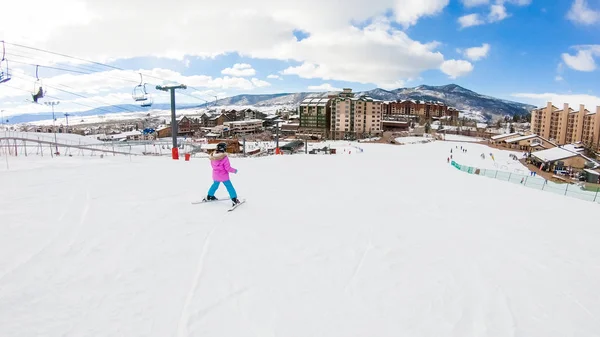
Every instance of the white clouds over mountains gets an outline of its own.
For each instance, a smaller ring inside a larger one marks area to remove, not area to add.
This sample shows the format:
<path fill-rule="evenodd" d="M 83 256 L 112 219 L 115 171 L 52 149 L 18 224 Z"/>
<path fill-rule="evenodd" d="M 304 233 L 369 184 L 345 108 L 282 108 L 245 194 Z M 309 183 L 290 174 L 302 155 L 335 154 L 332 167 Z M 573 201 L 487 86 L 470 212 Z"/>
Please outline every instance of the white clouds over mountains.
<path fill-rule="evenodd" d="M 482 59 L 487 57 L 491 47 L 488 43 L 484 43 L 481 47 L 475 47 L 467 48 L 467 49 L 463 51 L 464 55 L 469 59 L 473 61 L 478 61 Z M 459 52 L 461 52 L 460 49 Z"/>
<path fill-rule="evenodd" d="M 231 68 L 227 68 L 222 70 L 221 73 L 226 75 L 237 76 L 241 77 L 254 76 L 256 73 L 255 68 L 254 70 L 250 64 L 245 64 L 235 63 Z"/>

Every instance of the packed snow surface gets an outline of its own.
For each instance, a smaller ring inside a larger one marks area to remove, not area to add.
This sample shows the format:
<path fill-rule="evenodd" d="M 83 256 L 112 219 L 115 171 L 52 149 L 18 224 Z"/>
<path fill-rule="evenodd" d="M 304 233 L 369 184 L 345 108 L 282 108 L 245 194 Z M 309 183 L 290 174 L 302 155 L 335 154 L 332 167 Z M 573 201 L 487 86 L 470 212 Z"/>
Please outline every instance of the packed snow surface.
<path fill-rule="evenodd" d="M 462 135 L 447 134 L 443 136 L 444 140 L 451 141 L 471 142 L 479 142 L 484 141 L 484 139 L 475 137 L 466 136 Z"/>
<path fill-rule="evenodd" d="M 174 161 L 163 157 L 8 157 L 10 170 L 0 167 L 0 336 L 22 337 L 27 336 L 232 336 L 340 337 L 359 336 L 474 336 L 596 336 L 600 335 L 600 227 L 595 219 L 599 205 L 459 171 L 447 163 L 450 148 L 464 143 L 438 142 L 405 146 L 360 143 L 361 155 L 302 155 L 287 155 L 230 160 L 240 173 L 231 177 L 236 189 L 248 202 L 229 214 L 227 201 L 196 205 L 190 203 L 203 197 L 211 182 L 208 159 Z M 483 161 L 484 145 L 467 144 L 469 151 L 458 156 Z M 227 198 L 223 186 L 216 196 Z"/>

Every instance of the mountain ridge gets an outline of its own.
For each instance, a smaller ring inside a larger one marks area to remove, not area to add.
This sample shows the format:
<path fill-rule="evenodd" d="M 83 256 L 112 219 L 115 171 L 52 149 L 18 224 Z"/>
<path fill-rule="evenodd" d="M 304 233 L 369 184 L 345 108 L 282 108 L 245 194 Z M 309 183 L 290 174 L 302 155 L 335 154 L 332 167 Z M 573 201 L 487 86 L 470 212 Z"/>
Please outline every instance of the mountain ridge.
<path fill-rule="evenodd" d="M 389 90 L 377 88 L 371 90 L 355 92 L 356 95 L 368 95 L 376 99 L 388 101 L 406 100 L 437 101 L 460 110 L 463 116 L 483 121 L 496 119 L 500 117 L 526 114 L 537 106 L 483 95 L 459 85 L 452 83 L 440 86 L 422 85 L 410 88 L 400 88 Z M 241 94 L 216 100 L 217 107 L 236 106 L 263 108 L 280 108 L 295 109 L 308 95 L 323 95 L 328 92 L 287 92 L 283 93 L 263 94 Z M 76 118 L 95 115 L 108 115 L 118 113 L 137 113 L 151 111 L 134 104 L 122 104 L 101 107 L 76 113 Z M 11 124 L 33 122 L 52 118 L 51 112 L 41 112 L 43 113 L 15 115 L 11 117 Z M 199 104 L 177 104 L 177 109 L 182 110 L 204 108 L 209 108 L 215 105 L 215 102 Z M 170 104 L 153 104 L 151 109 L 170 110 Z M 63 113 L 56 111 L 57 116 L 63 116 Z"/>
<path fill-rule="evenodd" d="M 462 111 L 468 116 L 489 119 L 499 118 L 504 116 L 523 115 L 537 107 L 533 105 L 502 99 L 480 94 L 456 84 L 448 84 L 439 86 L 422 85 L 410 88 L 401 88 L 389 90 L 378 88 L 366 91 L 355 92 L 356 96 L 364 94 L 376 99 L 388 101 L 405 100 L 438 101 Z M 269 95 L 261 95 L 243 94 L 225 98 L 217 101 L 217 105 L 252 105 L 257 107 L 283 105 L 297 105 L 305 98 L 310 95 L 322 95 L 327 92 L 301 92 L 297 93 L 281 93 Z"/>

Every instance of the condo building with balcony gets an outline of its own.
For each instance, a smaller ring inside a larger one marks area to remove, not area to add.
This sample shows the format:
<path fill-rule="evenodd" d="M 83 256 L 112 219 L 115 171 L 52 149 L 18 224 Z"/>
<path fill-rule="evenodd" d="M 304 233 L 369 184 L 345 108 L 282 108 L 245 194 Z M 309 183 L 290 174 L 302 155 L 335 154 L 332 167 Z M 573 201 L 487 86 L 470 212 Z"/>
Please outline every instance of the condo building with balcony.
<path fill-rule="evenodd" d="M 571 144 L 580 142 L 596 151 L 600 146 L 600 106 L 596 107 L 596 111 L 589 111 L 584 105 L 580 105 L 578 110 L 571 109 L 568 104 L 564 104 L 562 109 L 555 106 L 549 101 L 546 106 L 542 108 L 534 109 L 531 114 L 531 132 L 557 143 L 559 145 Z"/>

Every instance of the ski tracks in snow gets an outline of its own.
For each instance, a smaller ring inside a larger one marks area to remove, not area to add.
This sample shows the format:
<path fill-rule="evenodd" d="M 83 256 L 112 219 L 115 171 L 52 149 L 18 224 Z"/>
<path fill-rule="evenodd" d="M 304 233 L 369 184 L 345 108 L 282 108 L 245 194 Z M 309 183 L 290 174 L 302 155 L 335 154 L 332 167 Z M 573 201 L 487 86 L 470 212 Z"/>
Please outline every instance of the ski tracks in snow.
<path fill-rule="evenodd" d="M 353 272 L 351 276 L 347 282 L 344 288 L 344 292 L 347 292 L 349 288 L 352 284 L 356 277 L 359 273 L 362 268 L 363 265 L 365 260 L 368 253 L 373 247 L 372 241 L 373 233 L 373 229 L 372 225 L 370 225 L 369 230 L 369 238 L 366 247 L 359 260 L 355 267 Z"/>
<path fill-rule="evenodd" d="M 186 298 L 185 303 L 180 316 L 178 327 L 177 336 L 180 337 L 188 336 L 188 329 L 190 314 L 190 310 L 189 308 L 200 282 L 202 275 L 204 267 L 204 262 L 205 258 L 208 253 L 210 245 L 210 241 L 211 237 L 217 228 L 224 222 L 225 218 L 221 222 L 214 225 L 213 227 L 204 239 L 202 251 L 198 260 L 196 271 L 191 287 Z"/>

